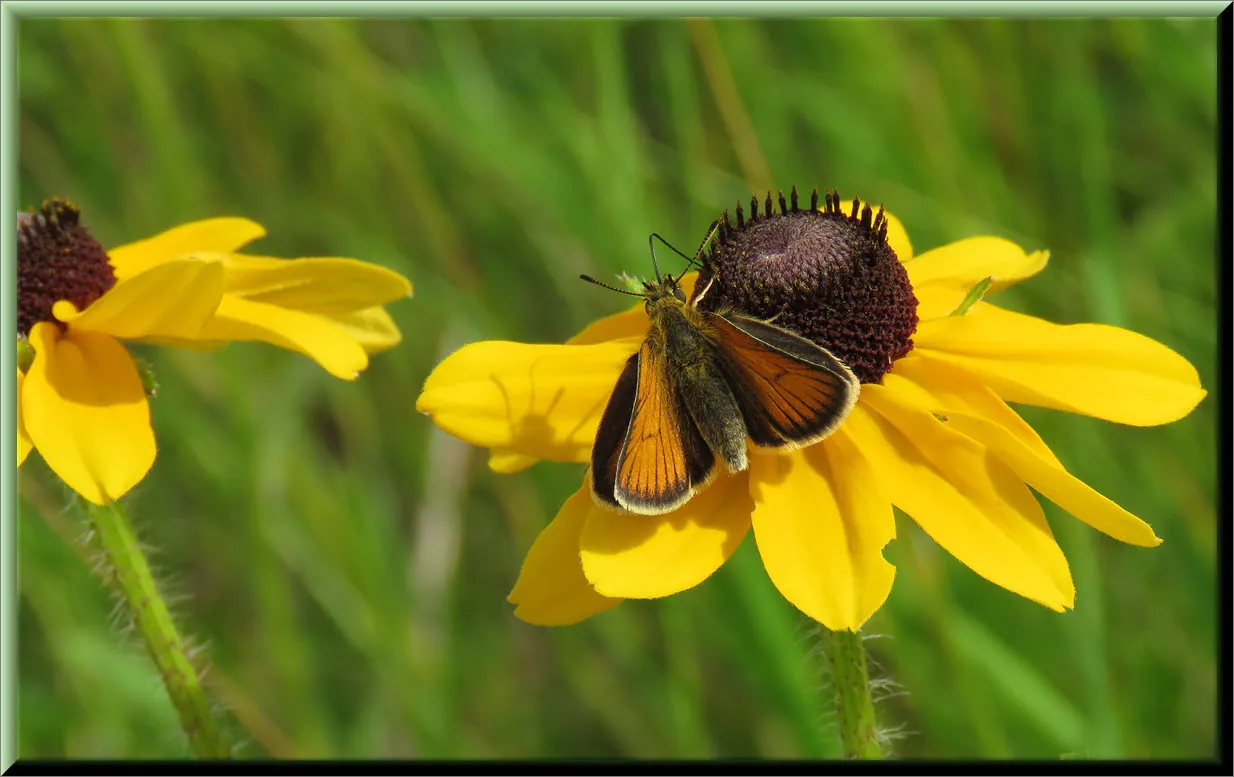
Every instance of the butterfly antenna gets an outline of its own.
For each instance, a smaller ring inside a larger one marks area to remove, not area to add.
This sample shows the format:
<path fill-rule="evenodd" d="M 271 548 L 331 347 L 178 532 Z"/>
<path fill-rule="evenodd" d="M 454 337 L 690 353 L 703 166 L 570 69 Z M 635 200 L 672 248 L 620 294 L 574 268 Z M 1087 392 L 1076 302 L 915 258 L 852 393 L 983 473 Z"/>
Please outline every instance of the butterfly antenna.
<path fill-rule="evenodd" d="M 640 297 L 644 296 L 644 295 L 624 289 L 619 288 L 600 281 L 586 274 L 580 274 L 580 279 L 599 286 L 621 293 L 633 296 Z"/>
<path fill-rule="evenodd" d="M 713 222 L 706 237 L 698 250 L 697 254 L 692 258 L 686 255 L 670 243 L 657 233 L 652 234 L 650 240 L 657 239 L 670 249 L 687 261 L 686 265 L 676 278 L 680 278 L 689 270 L 691 266 L 697 263 L 708 245 L 718 230 L 720 222 L 718 220 Z M 654 247 L 652 252 L 654 258 Z"/>
<path fill-rule="evenodd" d="M 689 270 L 692 265 L 699 262 L 711 241 L 719 231 L 720 221 L 716 219 L 709 228 L 707 235 L 701 244 L 695 256 L 689 259 L 686 266 L 681 273 L 682 276 Z"/>
<path fill-rule="evenodd" d="M 659 268 L 654 246 L 654 240 L 658 238 L 671 248 L 673 247 L 666 242 L 657 233 L 652 233 L 649 237 L 649 248 L 657 281 L 663 280 Z"/>

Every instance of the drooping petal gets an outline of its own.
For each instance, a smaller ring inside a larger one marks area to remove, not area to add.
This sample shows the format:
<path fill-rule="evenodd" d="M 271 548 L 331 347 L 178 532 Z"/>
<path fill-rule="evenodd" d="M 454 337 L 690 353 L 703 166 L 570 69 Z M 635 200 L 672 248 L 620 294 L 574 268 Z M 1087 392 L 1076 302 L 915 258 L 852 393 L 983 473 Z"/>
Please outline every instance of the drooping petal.
<path fill-rule="evenodd" d="M 918 314 L 923 320 L 947 315 L 953 311 L 975 284 L 987 277 L 992 277 L 991 293 L 1033 276 L 1045 268 L 1049 255 L 1046 251 L 1026 252 L 1013 242 L 1001 238 L 984 236 L 968 238 L 923 253 L 904 266 L 919 300 Z"/>
<path fill-rule="evenodd" d="M 492 449 L 490 453 L 488 464 L 492 471 L 502 474 L 512 474 L 524 470 L 541 460 L 537 457 L 502 449 Z"/>
<path fill-rule="evenodd" d="M 889 499 L 918 523 L 940 546 L 985 579 L 1057 611 L 1073 606 L 1074 590 L 1066 560 L 1052 536 L 1038 503 L 1016 475 L 976 442 L 947 428 L 932 416 L 916 409 L 902 407 L 887 386 L 865 385 L 860 402 L 844 424 L 872 464 Z M 894 382 L 891 374 L 883 380 Z"/>
<path fill-rule="evenodd" d="M 500 341 L 486 341 L 467 345 L 446 358 L 429 376 L 415 408 L 431 417 L 436 425 L 456 437 L 473 444 L 556 461 L 587 461 L 601 416 L 624 364 L 640 343 L 638 338 L 592 345 L 537 345 Z"/>
<path fill-rule="evenodd" d="M 921 322 L 915 337 L 916 347 L 973 373 L 1007 401 L 1060 409 L 1134 426 L 1150 426 L 1172 422 L 1187 415 L 1206 395 L 1194 366 L 1178 354 L 1155 340 L 1125 329 L 1098 324 L 1061 325 L 980 302 L 965 315 Z"/>
<path fill-rule="evenodd" d="M 573 624 L 614 606 L 622 600 L 605 597 L 596 592 L 583 574 L 580 558 L 580 537 L 586 517 L 593 507 L 589 484 L 585 481 L 583 486 L 564 503 L 554 520 L 540 533 L 525 559 L 518 579 L 508 598 L 516 607 L 514 615 L 533 625 L 552 626 Z"/>
<path fill-rule="evenodd" d="M 387 311 L 382 307 L 378 306 L 348 313 L 331 315 L 327 317 L 341 328 L 370 355 L 390 349 L 401 342 L 403 336 Z"/>
<path fill-rule="evenodd" d="M 31 450 L 33 445 L 26 431 L 23 418 L 21 396 L 25 377 L 19 368 L 17 372 L 16 396 L 17 449 L 16 453 L 17 465 L 20 466 Z"/>
<path fill-rule="evenodd" d="M 867 460 L 842 428 L 822 443 L 791 454 L 752 453 L 750 464 L 752 494 L 755 505 L 752 520 L 754 534 L 766 571 L 781 594 L 805 614 L 832 630 L 857 629 L 884 603 L 891 590 L 896 569 L 881 556 L 884 546 L 896 535 L 891 505 L 878 487 L 876 476 Z"/>
<path fill-rule="evenodd" d="M 121 344 L 108 335 L 71 329 L 62 337 L 56 324 L 41 321 L 32 328 L 29 338 L 36 354 L 22 389 L 22 413 L 31 440 L 49 466 L 63 481 L 88 500 L 100 505 L 121 497 L 144 477 L 155 460 L 155 441 L 143 385 L 132 358 Z"/>
<path fill-rule="evenodd" d="M 667 596 L 696 586 L 717 570 L 731 555 L 749 530 L 753 502 L 749 494 L 749 470 L 735 475 L 720 474 L 712 484 L 676 511 L 661 516 L 649 516 L 612 511 L 593 505 L 587 514 L 581 536 L 581 552 L 584 574 L 600 594 L 611 597 L 646 599 Z"/>
<path fill-rule="evenodd" d="M 220 217 L 193 222 L 172 228 L 150 238 L 110 249 L 107 254 L 119 281 L 136 275 L 164 262 L 185 257 L 191 254 L 212 252 L 230 253 L 267 234 L 262 226 L 248 219 L 235 217 Z"/>
<path fill-rule="evenodd" d="M 925 411 L 947 415 L 953 412 L 964 412 L 983 417 L 1003 427 L 1016 437 L 1038 457 L 1061 466 L 1051 450 L 1031 426 L 979 379 L 964 369 L 939 358 L 936 354 L 918 349 L 895 362 L 893 369 L 895 375 L 906 378 L 926 393 L 919 396 L 934 404 L 922 407 Z M 900 396 L 907 400 L 912 392 L 905 392 Z"/>
<path fill-rule="evenodd" d="M 964 434 L 982 444 L 1016 472 L 1029 485 L 1062 508 L 1094 528 L 1118 540 L 1139 546 L 1152 547 L 1161 543 L 1149 525 L 1070 474 L 1028 425 L 980 381 L 958 368 L 920 354 L 914 354 L 896 363 L 896 373 L 915 383 L 922 393 L 911 399 L 925 410 L 946 414 L 948 427 Z M 910 392 L 904 391 L 899 396 L 907 401 Z"/>
<path fill-rule="evenodd" d="M 98 332 L 124 339 L 165 338 L 195 338 L 218 307 L 223 293 L 224 274 L 221 263 L 191 259 L 180 259 L 163 263 L 149 270 L 121 281 L 83 311 L 78 312 L 69 301 L 58 301 L 53 308 L 53 313 L 60 320 L 71 324 L 71 328 Z"/>
<path fill-rule="evenodd" d="M 345 380 L 352 380 L 368 366 L 368 358 L 364 350 L 350 334 L 327 317 L 248 300 L 225 294 L 215 315 L 200 332 L 200 338 L 209 341 L 261 341 L 301 353 L 313 359 L 331 374 Z"/>
<path fill-rule="evenodd" d="M 408 297 L 412 291 L 411 283 L 400 274 L 381 266 L 346 258 L 310 258 L 288 259 L 233 254 L 225 257 L 226 291 L 253 301 L 308 312 L 331 315 L 350 313 Z"/>

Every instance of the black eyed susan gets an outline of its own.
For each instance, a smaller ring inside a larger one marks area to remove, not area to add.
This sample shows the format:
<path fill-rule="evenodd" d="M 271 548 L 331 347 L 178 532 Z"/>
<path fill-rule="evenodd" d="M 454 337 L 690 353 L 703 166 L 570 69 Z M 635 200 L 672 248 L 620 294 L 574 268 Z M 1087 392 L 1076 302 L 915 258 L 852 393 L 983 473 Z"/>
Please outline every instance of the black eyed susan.
<path fill-rule="evenodd" d="M 18 214 L 18 315 L 19 365 L 17 379 L 18 463 L 35 448 L 58 476 L 87 500 L 100 505 L 120 497 L 142 479 L 155 460 L 156 448 L 142 375 L 122 341 L 203 348 L 241 340 L 262 341 L 306 354 L 335 376 L 351 380 L 368 365 L 368 355 L 398 344 L 400 332 L 381 306 L 410 294 L 410 284 L 397 273 L 352 259 L 320 258 L 286 260 L 236 253 L 242 247 L 265 234 L 261 226 L 244 218 L 217 218 L 182 225 L 148 239 L 105 251 L 81 222 L 78 209 L 64 201 L 49 201 L 39 212 Z"/>
<path fill-rule="evenodd" d="M 800 334 L 843 360 L 860 382 L 859 398 L 838 429 L 819 443 L 784 454 L 751 447 L 746 470 L 720 476 L 673 512 L 654 516 L 598 507 L 585 481 L 531 547 L 510 598 L 523 620 L 549 626 L 576 622 L 629 598 L 658 598 L 698 585 L 723 564 L 751 529 L 770 578 L 789 602 L 830 629 L 857 629 L 882 605 L 891 590 L 895 570 L 881 553 L 894 534 L 893 505 L 901 509 L 956 558 L 990 581 L 1060 612 L 1074 604 L 1071 573 L 1030 487 L 1089 525 L 1121 541 L 1146 547 L 1160 544 L 1150 526 L 1072 476 L 1007 402 L 1054 408 L 1136 426 L 1164 424 L 1184 417 L 1206 396 L 1193 366 L 1161 343 L 1121 328 L 1094 324 L 1060 325 L 995 306 L 979 298 L 1042 271 L 1049 257 L 995 237 L 973 237 L 915 256 L 905 230 L 891 215 L 832 196 L 801 209 L 794 191 L 791 203 L 753 200 L 748 218 L 739 205 L 734 223 L 725 214 L 699 275 L 681 278 L 682 289 L 699 311 L 737 311 Z M 563 346 L 490 341 L 467 345 L 441 363 L 427 381 L 416 406 L 450 434 L 491 449 L 490 467 L 506 473 L 542 460 L 587 462 L 602 414 L 626 362 L 642 345 L 650 322 L 642 305 L 595 322 Z"/>

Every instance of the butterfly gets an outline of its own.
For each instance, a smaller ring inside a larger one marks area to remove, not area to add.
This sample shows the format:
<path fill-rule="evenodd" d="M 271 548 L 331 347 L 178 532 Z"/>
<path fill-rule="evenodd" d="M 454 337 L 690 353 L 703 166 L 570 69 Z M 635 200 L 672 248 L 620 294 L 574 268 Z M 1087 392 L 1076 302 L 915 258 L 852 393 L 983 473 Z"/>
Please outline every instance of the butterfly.
<path fill-rule="evenodd" d="M 627 360 L 600 421 L 591 456 L 591 490 L 594 501 L 602 507 L 646 515 L 664 514 L 680 508 L 716 477 L 718 457 L 733 474 L 748 468 L 747 437 L 758 448 L 786 451 L 812 444 L 828 436 L 841 424 L 857 401 L 861 384 L 849 367 L 824 348 L 784 328 L 731 311 L 713 312 L 698 309 L 716 276 L 688 302 L 677 277 L 660 274 L 653 239 L 665 240 L 654 233 L 649 240 L 656 279 L 642 281 L 641 293 L 623 290 L 583 275 L 581 279 L 620 292 L 643 297 L 650 325 L 640 349 Z"/>

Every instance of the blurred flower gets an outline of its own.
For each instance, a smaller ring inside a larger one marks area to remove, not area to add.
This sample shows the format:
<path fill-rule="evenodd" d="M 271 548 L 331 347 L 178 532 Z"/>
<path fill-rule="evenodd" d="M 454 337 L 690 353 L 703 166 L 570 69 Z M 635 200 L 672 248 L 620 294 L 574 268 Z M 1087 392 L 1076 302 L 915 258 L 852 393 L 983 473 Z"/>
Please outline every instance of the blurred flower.
<path fill-rule="evenodd" d="M 206 348 L 234 340 L 260 340 L 309 355 L 333 375 L 350 380 L 368 365 L 368 355 L 399 343 L 400 333 L 381 305 L 410 294 L 410 284 L 396 272 L 350 259 L 274 259 L 233 253 L 265 232 L 261 226 L 242 218 L 219 218 L 190 223 L 137 243 L 105 251 L 80 222 L 78 209 L 63 201 L 50 201 L 37 213 L 18 213 L 18 337 L 17 412 L 19 465 L 34 448 L 63 481 L 91 502 L 101 504 L 119 498 L 141 480 L 154 462 L 156 449 L 142 373 L 120 340 Z"/>
<path fill-rule="evenodd" d="M 895 572 L 881 551 L 895 535 L 892 505 L 904 511 L 947 551 L 989 581 L 1060 612 L 1074 604 L 1074 588 L 1068 565 L 1030 487 L 1098 530 L 1120 541 L 1145 547 L 1160 544 L 1151 527 L 1069 474 L 1043 441 L 1005 402 L 1049 407 L 1136 426 L 1164 424 L 1187 415 L 1205 395 L 1194 367 L 1168 347 L 1125 329 L 1095 324 L 1061 325 L 994 306 L 979 297 L 1030 277 L 1045 267 L 1048 257 L 994 237 L 972 237 L 916 256 L 899 221 L 854 201 L 850 212 L 831 194 L 822 208 L 798 209 L 795 190 L 791 209 L 780 196 L 780 214 L 753 201 L 749 220 L 738 205 L 736 226 L 724 215 L 716 244 L 699 274 L 682 280 L 689 296 L 699 277 L 712 284 L 699 309 L 731 308 L 799 332 L 845 361 L 862 382 L 858 403 L 838 430 L 820 443 L 786 454 L 751 450 L 748 470 L 718 479 L 674 513 L 657 516 L 625 514 L 596 507 L 586 484 L 569 498 L 529 551 L 510 599 L 527 622 L 550 625 L 574 623 L 628 598 L 660 598 L 698 585 L 723 564 L 751 528 L 766 570 L 781 594 L 807 615 L 834 630 L 859 628 L 884 603 Z M 490 467 L 508 473 L 540 460 L 587 462 L 601 414 L 625 362 L 639 347 L 649 322 L 642 305 L 597 321 L 563 346 L 489 341 L 468 345 L 444 360 L 428 379 L 416 407 L 454 436 L 491 449 Z"/>

